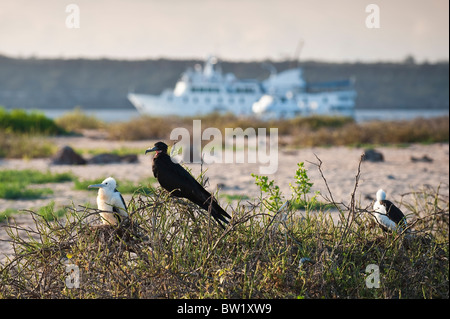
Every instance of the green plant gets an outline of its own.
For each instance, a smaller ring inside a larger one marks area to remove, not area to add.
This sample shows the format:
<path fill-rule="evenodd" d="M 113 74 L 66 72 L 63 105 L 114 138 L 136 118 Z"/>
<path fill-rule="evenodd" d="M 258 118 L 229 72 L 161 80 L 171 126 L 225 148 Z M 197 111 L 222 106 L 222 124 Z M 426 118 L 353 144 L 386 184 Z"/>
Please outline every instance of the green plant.
<path fill-rule="evenodd" d="M 11 216 L 20 212 L 16 209 L 10 208 L 8 208 L 1 212 L 0 213 L 0 222 L 2 222 L 6 220 Z"/>
<path fill-rule="evenodd" d="M 41 197 L 47 195 L 53 194 L 53 191 L 49 188 L 41 188 L 31 189 L 27 188 L 25 184 L 17 182 L 10 183 L 0 183 L 0 198 L 9 199 L 36 199 Z"/>
<path fill-rule="evenodd" d="M 259 186 L 261 193 L 261 198 L 264 192 L 267 194 L 268 198 L 261 199 L 263 204 L 269 211 L 276 212 L 281 208 L 284 197 L 281 192 L 279 186 L 274 184 L 274 180 L 269 181 L 268 176 L 261 176 L 254 174 L 250 175 L 255 178 L 255 184 Z"/>
<path fill-rule="evenodd" d="M 0 129 L 4 130 L 8 132 L 19 133 L 44 134 L 48 134 L 52 135 L 64 133 L 64 130 L 56 124 L 53 120 L 48 118 L 42 113 L 35 111 L 28 112 L 24 110 L 20 109 L 13 109 L 9 111 L 5 110 L 4 108 L 0 107 Z"/>
<path fill-rule="evenodd" d="M 292 192 L 289 202 L 292 209 L 302 209 L 304 208 L 308 210 L 314 208 L 326 207 L 330 205 L 317 202 L 318 191 L 310 198 L 306 197 L 311 191 L 313 184 L 307 174 L 307 171 L 302 161 L 297 166 L 294 177 L 295 182 L 289 184 Z M 275 185 L 274 179 L 269 181 L 268 176 L 259 176 L 255 174 L 251 174 L 255 179 L 255 184 L 259 186 L 262 198 L 264 193 L 267 197 L 262 199 L 262 203 L 272 212 L 277 212 L 283 204 L 284 197 L 278 185 Z"/>
<path fill-rule="evenodd" d="M 55 203 L 54 201 L 50 201 L 50 203 L 45 206 L 41 207 L 35 212 L 45 220 L 48 221 L 58 220 L 57 219 L 65 215 L 66 212 L 64 208 L 60 208 L 56 210 L 55 209 Z"/>
<path fill-rule="evenodd" d="M 309 204 L 314 205 L 317 201 L 317 197 L 320 192 L 316 192 L 315 195 L 308 200 L 307 196 L 310 192 L 313 184 L 307 174 L 307 171 L 305 167 L 303 162 L 301 162 L 296 165 L 298 166 L 294 177 L 295 181 L 294 185 L 290 183 L 290 186 L 293 192 L 292 197 L 292 204 L 298 207 L 305 207 Z"/>

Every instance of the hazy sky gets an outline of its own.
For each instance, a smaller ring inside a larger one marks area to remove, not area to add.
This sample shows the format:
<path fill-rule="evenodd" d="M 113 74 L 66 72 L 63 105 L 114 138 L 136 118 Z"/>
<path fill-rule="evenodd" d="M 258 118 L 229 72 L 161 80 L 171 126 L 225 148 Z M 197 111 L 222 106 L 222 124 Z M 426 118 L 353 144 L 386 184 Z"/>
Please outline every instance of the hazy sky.
<path fill-rule="evenodd" d="M 172 58 L 204 58 L 211 52 L 226 60 L 278 59 L 293 57 L 299 42 L 305 41 L 300 56 L 300 60 L 355 61 L 403 60 L 410 53 L 419 61 L 449 60 L 449 0 L 228 0 L 6 0 L 0 0 L 0 54 L 12 56 L 114 58 L 139 59 L 165 57 Z M 377 4 L 380 10 L 380 28 L 367 28 L 365 21 L 369 14 L 365 10 L 370 3 Z M 66 19 L 71 13 L 66 13 L 66 5 L 76 4 L 80 10 L 80 28 L 67 28 Z"/>

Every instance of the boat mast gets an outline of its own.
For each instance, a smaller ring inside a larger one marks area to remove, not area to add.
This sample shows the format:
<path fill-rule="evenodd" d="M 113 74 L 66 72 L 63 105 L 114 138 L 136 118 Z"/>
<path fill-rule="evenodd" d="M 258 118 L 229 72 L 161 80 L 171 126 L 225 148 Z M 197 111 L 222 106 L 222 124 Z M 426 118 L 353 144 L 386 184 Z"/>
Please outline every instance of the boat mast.
<path fill-rule="evenodd" d="M 302 39 L 300 39 L 296 47 L 293 58 L 291 62 L 290 68 L 298 68 L 300 63 L 299 58 L 300 60 L 300 55 L 304 45 L 304 40 Z"/>

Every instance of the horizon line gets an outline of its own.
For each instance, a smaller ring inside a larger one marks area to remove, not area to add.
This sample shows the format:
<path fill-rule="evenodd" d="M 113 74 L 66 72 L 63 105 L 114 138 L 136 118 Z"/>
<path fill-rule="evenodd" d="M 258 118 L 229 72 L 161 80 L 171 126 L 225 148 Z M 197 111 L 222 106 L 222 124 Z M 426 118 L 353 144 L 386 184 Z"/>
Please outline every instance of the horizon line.
<path fill-rule="evenodd" d="M 308 62 L 338 64 L 375 64 L 382 63 L 405 64 L 442 64 L 449 63 L 449 58 L 435 59 L 418 59 L 412 54 L 407 54 L 401 59 L 377 59 L 363 60 L 359 59 L 349 60 L 334 60 L 309 58 L 303 59 L 290 59 L 289 57 L 281 58 L 273 58 L 269 57 L 263 58 L 244 58 L 240 59 L 230 58 L 225 58 L 212 54 L 214 56 L 218 57 L 221 62 L 238 63 L 255 63 L 269 61 L 276 63 L 290 62 L 301 63 Z M 23 60 L 89 60 L 93 61 L 100 60 L 121 61 L 136 62 L 140 61 L 161 60 L 184 61 L 205 61 L 206 57 L 175 57 L 165 56 L 131 57 L 109 56 L 85 56 L 81 55 L 77 56 L 42 56 L 34 54 L 26 55 L 19 54 L 13 55 L 0 52 L 0 58 Z"/>

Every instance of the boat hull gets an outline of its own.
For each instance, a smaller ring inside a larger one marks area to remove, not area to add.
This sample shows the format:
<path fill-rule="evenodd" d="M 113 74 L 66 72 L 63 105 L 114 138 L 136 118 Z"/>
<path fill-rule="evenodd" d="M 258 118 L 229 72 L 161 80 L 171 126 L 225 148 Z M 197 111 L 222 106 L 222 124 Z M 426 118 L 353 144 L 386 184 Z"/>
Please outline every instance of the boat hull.
<path fill-rule="evenodd" d="M 230 113 L 238 115 L 252 115 L 252 104 L 259 99 L 260 95 L 249 95 L 237 98 L 224 95 L 220 96 L 196 97 L 188 99 L 184 96 L 177 97 L 173 95 L 163 94 L 159 96 L 155 95 L 129 93 L 127 97 L 129 101 L 133 104 L 140 114 L 155 116 L 190 116 L 203 115 L 213 113 Z"/>

